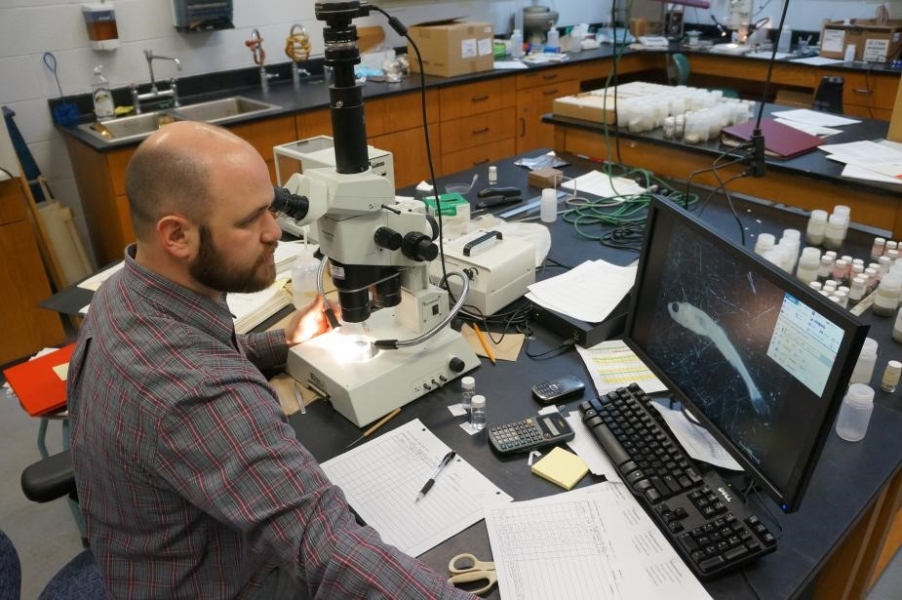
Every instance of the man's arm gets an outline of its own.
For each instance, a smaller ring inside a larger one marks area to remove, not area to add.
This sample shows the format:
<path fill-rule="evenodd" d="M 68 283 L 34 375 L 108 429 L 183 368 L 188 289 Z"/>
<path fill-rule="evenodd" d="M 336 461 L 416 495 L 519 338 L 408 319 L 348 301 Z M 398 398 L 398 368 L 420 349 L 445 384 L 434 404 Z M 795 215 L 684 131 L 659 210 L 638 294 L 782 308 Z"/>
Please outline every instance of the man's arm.
<path fill-rule="evenodd" d="M 449 585 L 446 580 L 415 559 L 383 543 L 374 529 L 357 524 L 341 490 L 332 484 L 310 453 L 298 442 L 280 412 L 265 381 L 250 382 L 239 373 L 211 373 L 205 388 L 210 393 L 210 382 L 219 378 L 216 397 L 187 401 L 165 423 L 161 432 L 158 465 L 162 475 L 194 505 L 219 521 L 242 532 L 255 550 L 276 558 L 288 573 L 315 596 L 354 598 L 376 595 L 401 599 L 444 598 L 473 598 Z M 228 429 L 216 428 L 216 424 L 228 423 Z"/>

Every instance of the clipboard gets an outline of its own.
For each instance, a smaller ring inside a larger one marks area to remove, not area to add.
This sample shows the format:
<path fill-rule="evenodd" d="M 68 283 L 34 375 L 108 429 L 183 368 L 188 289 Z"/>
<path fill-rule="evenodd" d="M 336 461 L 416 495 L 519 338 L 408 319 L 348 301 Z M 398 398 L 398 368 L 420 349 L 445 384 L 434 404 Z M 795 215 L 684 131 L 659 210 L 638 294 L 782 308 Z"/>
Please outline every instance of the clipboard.
<path fill-rule="evenodd" d="M 804 154 L 813 150 L 823 143 L 823 139 L 778 122 L 772 118 L 761 118 L 760 128 L 764 138 L 765 149 L 771 156 L 782 159 L 788 159 Z M 722 130 L 723 142 L 727 145 L 736 145 L 736 141 L 743 142 L 750 141 L 756 125 L 755 119 L 744 123 L 727 127 Z"/>

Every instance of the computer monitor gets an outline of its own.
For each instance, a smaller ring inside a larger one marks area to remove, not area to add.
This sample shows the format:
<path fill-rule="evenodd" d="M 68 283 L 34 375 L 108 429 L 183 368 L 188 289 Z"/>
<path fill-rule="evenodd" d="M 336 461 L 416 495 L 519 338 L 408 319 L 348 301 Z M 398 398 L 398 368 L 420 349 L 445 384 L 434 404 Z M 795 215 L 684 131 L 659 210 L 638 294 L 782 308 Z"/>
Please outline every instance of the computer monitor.
<path fill-rule="evenodd" d="M 772 264 L 726 238 L 688 212 L 666 200 L 655 198 L 651 204 L 633 298 L 624 336 L 626 343 L 639 355 L 699 422 L 705 426 L 764 490 L 772 495 L 785 513 L 797 510 L 835 417 L 868 328 L 858 318 Z"/>

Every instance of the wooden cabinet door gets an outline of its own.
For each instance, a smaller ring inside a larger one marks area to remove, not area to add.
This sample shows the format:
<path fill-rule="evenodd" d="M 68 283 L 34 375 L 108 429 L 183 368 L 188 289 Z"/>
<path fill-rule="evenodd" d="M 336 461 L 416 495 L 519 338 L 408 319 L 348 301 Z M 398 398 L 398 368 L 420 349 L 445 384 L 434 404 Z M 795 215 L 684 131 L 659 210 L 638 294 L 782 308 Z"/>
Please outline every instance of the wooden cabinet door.
<path fill-rule="evenodd" d="M 377 148 L 391 152 L 393 157 L 395 184 L 396 188 L 400 188 L 416 184 L 423 180 L 430 180 L 430 173 L 423 129 L 409 129 L 404 131 L 377 136 L 370 139 L 370 144 Z M 441 145 L 439 128 L 433 124 L 429 130 L 433 162 L 437 177 L 442 176 L 441 165 Z"/>
<path fill-rule="evenodd" d="M 517 154 L 543 147 L 551 148 L 554 143 L 554 127 L 541 121 L 542 114 L 551 113 L 554 100 L 561 97 L 577 94 L 579 90 L 579 80 L 564 80 L 540 86 L 523 89 L 518 92 L 516 116 L 516 150 Z"/>

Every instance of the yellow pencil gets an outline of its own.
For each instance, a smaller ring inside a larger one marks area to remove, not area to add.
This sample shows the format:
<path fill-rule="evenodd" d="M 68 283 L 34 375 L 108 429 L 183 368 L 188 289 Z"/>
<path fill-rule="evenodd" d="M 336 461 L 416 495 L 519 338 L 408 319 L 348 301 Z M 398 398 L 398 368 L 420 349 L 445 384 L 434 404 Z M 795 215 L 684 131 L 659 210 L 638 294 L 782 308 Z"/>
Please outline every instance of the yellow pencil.
<path fill-rule="evenodd" d="M 493 365 L 497 363 L 494 354 L 478 326 L 475 322 L 472 326 L 476 335 L 480 342 L 487 356 Z"/>

